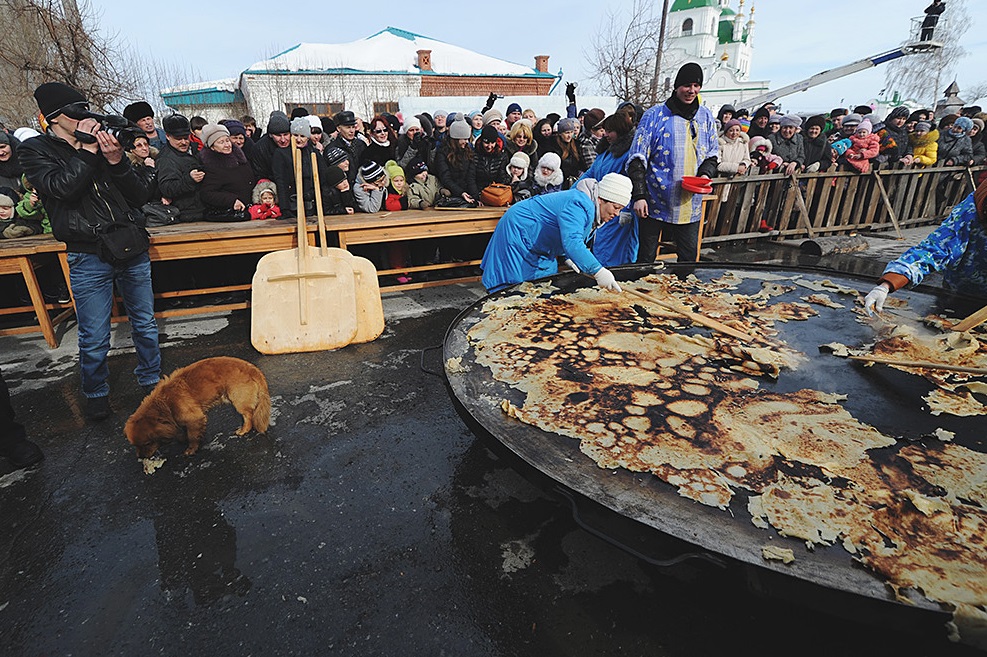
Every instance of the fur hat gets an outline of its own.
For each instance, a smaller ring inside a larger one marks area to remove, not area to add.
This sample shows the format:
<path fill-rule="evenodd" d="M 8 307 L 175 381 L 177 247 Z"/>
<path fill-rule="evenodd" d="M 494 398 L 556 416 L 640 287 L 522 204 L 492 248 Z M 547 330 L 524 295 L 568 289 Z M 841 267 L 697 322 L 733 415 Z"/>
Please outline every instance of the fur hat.
<path fill-rule="evenodd" d="M 955 121 L 953 125 L 962 129 L 964 133 L 968 133 L 973 127 L 973 120 L 965 116 L 961 116 Z"/>
<path fill-rule="evenodd" d="M 39 85 L 33 93 L 40 111 L 48 121 L 59 115 L 61 109 L 68 105 L 75 103 L 84 103 L 88 102 L 84 95 L 77 90 L 63 83 L 57 82 L 50 82 Z"/>
<path fill-rule="evenodd" d="M 864 132 L 869 135 L 873 129 L 872 125 L 869 119 L 865 118 L 857 125 L 855 132 Z"/>
<path fill-rule="evenodd" d="M 274 196 L 274 203 L 277 204 L 277 188 L 274 182 L 267 179 L 262 179 L 254 186 L 252 194 L 252 200 L 254 204 L 258 204 L 262 203 L 261 196 L 265 191 L 272 193 Z"/>
<path fill-rule="evenodd" d="M 221 124 L 208 124 L 202 128 L 201 138 L 206 147 L 211 147 L 217 140 L 223 136 L 230 136 L 230 132 L 227 127 Z"/>
<path fill-rule="evenodd" d="M 629 177 L 623 175 L 618 173 L 607 173 L 599 182 L 597 188 L 599 199 L 618 203 L 622 206 L 626 206 L 631 201 L 632 193 L 632 183 Z"/>
<path fill-rule="evenodd" d="M 549 152 L 543 155 L 539 160 L 537 164 L 537 168 L 547 167 L 554 171 L 561 169 L 561 158 L 557 153 Z"/>
<path fill-rule="evenodd" d="M 694 83 L 698 83 L 701 87 L 703 83 L 703 72 L 701 66 L 694 62 L 685 63 L 678 71 L 674 83 L 674 87 L 676 88 Z"/>
<path fill-rule="evenodd" d="M 836 152 L 837 156 L 841 156 L 848 150 L 852 143 L 849 139 L 842 139 L 835 142 L 831 145 L 832 150 Z"/>
<path fill-rule="evenodd" d="M 511 158 L 508 165 L 508 173 L 510 173 L 509 167 L 514 166 L 520 168 L 524 171 L 521 176 L 522 181 L 526 178 L 528 170 L 530 166 L 530 158 L 524 151 L 517 151 Z"/>
<path fill-rule="evenodd" d="M 771 141 L 764 137 L 756 136 L 749 141 L 749 151 L 752 153 L 756 152 L 758 149 L 763 148 L 765 153 L 770 154 L 773 149 Z"/>
<path fill-rule="evenodd" d="M 162 126 L 166 134 L 175 137 L 187 137 L 191 132 L 191 126 L 188 118 L 180 114 L 174 114 L 164 118 L 162 122 Z"/>
<path fill-rule="evenodd" d="M 982 133 L 985 128 L 985 124 L 983 120 L 975 117 L 972 120 L 973 125 L 978 128 L 978 133 Z M 20 129 L 19 130 L 14 132 L 16 137 L 17 133 Z M 23 141 L 23 139 L 20 140 Z"/>
<path fill-rule="evenodd" d="M 330 166 L 334 166 L 339 164 L 348 159 L 348 155 L 346 151 L 337 146 L 331 146 L 325 150 L 324 155 Z"/>
<path fill-rule="evenodd" d="M 825 129 L 826 122 L 826 118 L 822 115 L 816 115 L 809 118 L 806 122 L 805 126 L 807 131 L 810 127 L 818 127 L 821 129 Z"/>
<path fill-rule="evenodd" d="M 407 168 L 408 175 L 412 178 L 423 172 L 428 172 L 428 168 L 426 162 L 420 158 L 416 158 L 410 162 Z"/>
<path fill-rule="evenodd" d="M 559 121 L 556 127 L 556 131 L 560 133 L 568 131 L 577 131 L 579 127 L 579 123 L 577 119 L 571 118 L 564 118 Z"/>
<path fill-rule="evenodd" d="M 470 139 L 472 132 L 472 128 L 465 120 L 456 120 L 449 128 L 449 137 L 452 139 Z"/>
<path fill-rule="evenodd" d="M 360 167 L 360 174 L 365 182 L 373 182 L 378 180 L 382 177 L 386 176 L 386 171 L 382 166 L 373 161 L 370 161 Z"/>
<path fill-rule="evenodd" d="M 859 105 L 854 108 L 853 112 L 862 116 L 862 117 L 872 113 L 874 109 L 868 105 Z"/>
<path fill-rule="evenodd" d="M 802 123 L 802 119 L 798 116 L 793 114 L 789 114 L 781 117 L 781 127 L 793 127 L 797 128 L 801 127 Z"/>
<path fill-rule="evenodd" d="M 291 129 L 290 122 L 286 114 L 275 109 L 270 115 L 267 125 L 267 133 L 271 135 L 284 134 L 289 133 Z"/>
<path fill-rule="evenodd" d="M 154 118 L 154 112 L 150 104 L 145 101 L 137 101 L 126 106 L 123 111 L 123 116 L 130 121 L 136 123 L 137 121 L 147 117 Z"/>
<path fill-rule="evenodd" d="M 483 113 L 483 125 L 485 126 L 490 124 L 494 121 L 503 121 L 503 114 L 498 110 L 493 108 Z"/>
<path fill-rule="evenodd" d="M 401 127 L 402 134 L 407 134 L 408 130 L 412 128 L 417 128 L 422 131 L 423 129 L 420 119 L 415 116 L 412 116 L 407 119 Z"/>
<path fill-rule="evenodd" d="M 311 124 L 306 116 L 297 117 L 291 120 L 290 125 L 290 131 L 292 135 L 310 137 L 311 135 Z"/>

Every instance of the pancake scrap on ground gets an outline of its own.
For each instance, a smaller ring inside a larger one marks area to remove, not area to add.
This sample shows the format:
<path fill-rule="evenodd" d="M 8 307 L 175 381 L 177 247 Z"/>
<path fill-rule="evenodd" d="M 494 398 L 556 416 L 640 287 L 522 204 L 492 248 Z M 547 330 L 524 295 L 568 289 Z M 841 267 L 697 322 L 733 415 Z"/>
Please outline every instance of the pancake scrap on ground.
<path fill-rule="evenodd" d="M 756 295 L 733 294 L 745 273 L 730 272 L 709 283 L 662 274 L 649 275 L 633 284 L 644 293 L 667 299 L 765 340 L 765 347 L 745 344 L 658 307 L 593 288 L 558 295 L 542 288 L 487 301 L 482 319 L 467 332 L 477 364 L 489 368 L 494 378 L 525 394 L 523 403 L 500 402 L 506 415 L 545 431 L 579 440 L 579 449 L 601 467 L 651 473 L 676 488 L 680 496 L 725 510 L 739 491 L 745 491 L 753 524 L 805 542 L 807 546 L 839 544 L 863 564 L 885 578 L 895 590 L 916 589 L 932 600 L 962 611 L 963 620 L 987 613 L 987 456 L 951 442 L 929 439 L 932 446 L 902 444 L 852 416 L 842 405 L 843 395 L 808 389 L 780 393 L 763 389 L 759 381 L 796 369 L 806 357 L 777 340 L 776 322 L 807 321 L 818 313 L 808 304 L 775 301 L 775 278 Z M 932 360 L 921 338 L 898 331 L 876 343 L 875 352 L 903 359 Z M 983 354 L 981 343 L 968 336 L 941 338 L 952 358 L 965 361 Z M 817 285 L 799 278 L 799 285 L 841 294 L 857 293 L 827 281 Z M 960 387 L 962 378 L 936 371 L 945 384 Z M 846 347 L 835 342 L 827 347 L 837 352 Z"/>

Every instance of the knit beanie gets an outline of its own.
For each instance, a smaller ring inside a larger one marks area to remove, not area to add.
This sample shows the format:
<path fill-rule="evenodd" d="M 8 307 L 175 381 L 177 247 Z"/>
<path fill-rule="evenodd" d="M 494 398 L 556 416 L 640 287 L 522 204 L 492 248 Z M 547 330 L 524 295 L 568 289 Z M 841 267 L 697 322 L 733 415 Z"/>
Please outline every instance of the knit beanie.
<path fill-rule="evenodd" d="M 978 130 L 978 134 L 983 132 L 985 127 L 984 121 L 979 118 L 972 118 L 972 122 Z M 15 131 L 15 137 L 16 135 L 18 131 Z M 23 141 L 23 139 L 20 140 Z"/>
<path fill-rule="evenodd" d="M 498 141 L 499 133 L 493 125 L 485 125 L 481 132 L 479 140 L 490 143 L 495 143 Z"/>
<path fill-rule="evenodd" d="M 310 137 L 311 135 L 311 125 L 308 119 L 307 116 L 296 117 L 290 123 L 290 131 L 292 135 Z"/>
<path fill-rule="evenodd" d="M 505 113 L 509 114 L 513 112 L 517 112 L 519 113 L 523 111 L 521 107 L 518 103 L 514 102 L 509 104 Z"/>
<path fill-rule="evenodd" d="M 201 134 L 201 138 L 206 147 L 211 147 L 217 140 L 223 136 L 230 136 L 230 132 L 226 126 L 219 124 L 208 124 L 202 128 Z"/>
<path fill-rule="evenodd" d="M 561 166 L 561 159 L 559 155 L 552 152 L 547 152 L 539 160 L 537 166 L 538 168 L 545 167 L 549 168 L 553 171 L 559 170 Z"/>
<path fill-rule="evenodd" d="M 873 128 L 870 120 L 865 118 L 859 124 L 856 129 L 856 132 L 865 132 L 865 134 L 870 134 Z"/>
<path fill-rule="evenodd" d="M 333 166 L 329 168 L 325 176 L 325 182 L 324 184 L 330 187 L 335 187 L 346 178 L 346 173 L 338 167 Z"/>
<path fill-rule="evenodd" d="M 621 206 L 625 206 L 630 202 L 632 195 L 632 183 L 629 177 L 623 175 L 618 173 L 607 173 L 599 182 L 597 188 L 598 195 L 600 199 L 620 204 Z"/>
<path fill-rule="evenodd" d="M 953 125 L 962 129 L 964 133 L 968 133 L 973 127 L 973 121 L 969 117 L 962 116 L 955 120 Z"/>
<path fill-rule="evenodd" d="M 57 116 L 66 105 L 88 101 L 81 92 L 63 83 L 57 82 L 50 82 L 39 85 L 33 93 L 41 112 L 48 121 Z"/>
<path fill-rule="evenodd" d="M 931 129 L 931 123 L 924 121 L 919 121 L 914 128 L 915 132 L 929 132 Z"/>
<path fill-rule="evenodd" d="M 674 83 L 675 88 L 688 85 L 694 83 L 698 83 L 701 87 L 703 83 L 703 71 L 699 64 L 692 62 L 684 64 L 678 71 Z"/>
<path fill-rule="evenodd" d="M 310 130 L 315 129 L 322 130 L 323 128 L 322 122 L 320 116 L 310 114 L 305 117 L 308 121 L 310 126 Z"/>
<path fill-rule="evenodd" d="M 850 147 L 853 143 L 848 139 L 841 139 L 831 144 L 831 149 L 836 152 L 837 156 L 842 156 Z"/>
<path fill-rule="evenodd" d="M 244 125 L 241 121 L 233 119 L 225 119 L 218 122 L 226 127 L 230 135 L 246 135 L 246 130 Z"/>
<path fill-rule="evenodd" d="M 0 129 L 0 144 L 10 144 L 10 136 L 4 130 Z"/>
<path fill-rule="evenodd" d="M 782 117 L 780 121 L 782 127 L 793 127 L 797 128 L 801 126 L 802 122 L 802 119 L 796 115 L 792 114 L 789 114 Z"/>
<path fill-rule="evenodd" d="M 472 133 L 472 128 L 465 120 L 457 120 L 450 125 L 449 130 L 449 137 L 452 139 L 469 139 Z"/>
<path fill-rule="evenodd" d="M 384 168 L 388 175 L 392 181 L 395 177 L 405 177 L 405 173 L 403 169 L 394 160 L 390 160 L 384 164 Z"/>
<path fill-rule="evenodd" d="M 374 182 L 387 175 L 383 167 L 375 162 L 370 161 L 360 167 L 360 173 L 364 181 L 369 182 Z"/>
<path fill-rule="evenodd" d="M 496 120 L 503 121 L 503 114 L 498 110 L 493 108 L 483 113 L 483 125 L 485 126 L 491 123 Z"/>
<path fill-rule="evenodd" d="M 40 133 L 32 128 L 26 127 L 16 128 L 13 134 L 14 138 L 21 142 L 34 137 L 40 136 Z M 0 143 L 9 143 L 6 133 L 0 132 Z M 981 130 L 982 128 L 982 122 L 981 124 Z"/>
<path fill-rule="evenodd" d="M 410 128 L 415 128 L 420 130 L 424 130 L 423 129 L 420 119 L 414 116 L 408 118 L 402 126 L 402 133 L 406 134 Z"/>
<path fill-rule="evenodd" d="M 574 132 L 578 130 L 579 124 L 578 120 L 573 118 L 564 118 L 559 121 L 556 128 L 557 132 L 561 133 L 562 132 L 570 131 Z"/>
<path fill-rule="evenodd" d="M 270 115 L 267 125 L 267 133 L 273 135 L 290 133 L 290 121 L 285 113 L 277 110 L 275 110 Z"/>
<path fill-rule="evenodd" d="M 348 155 L 346 151 L 337 146 L 333 146 L 326 149 L 324 155 L 329 165 L 334 166 L 339 164 L 348 159 Z"/>
<path fill-rule="evenodd" d="M 735 126 L 740 127 L 741 125 L 740 121 L 736 119 L 731 119 L 724 124 L 723 129 L 724 133 L 728 131 L 731 128 Z"/>
<path fill-rule="evenodd" d="M 426 162 L 419 158 L 416 158 L 408 165 L 407 170 L 408 175 L 413 178 L 423 172 L 427 172 L 428 168 Z"/>
<path fill-rule="evenodd" d="M 438 110 L 432 113 L 433 118 L 445 117 L 449 117 L 449 113 L 443 110 Z"/>
<path fill-rule="evenodd" d="M 775 113 L 775 114 L 769 116 L 768 125 L 775 124 L 781 124 L 782 118 L 780 114 Z"/>
<path fill-rule="evenodd" d="M 887 116 L 886 120 L 888 121 L 900 118 L 907 118 L 909 115 L 909 111 L 907 107 L 903 106 L 898 106 L 893 109 Z"/>

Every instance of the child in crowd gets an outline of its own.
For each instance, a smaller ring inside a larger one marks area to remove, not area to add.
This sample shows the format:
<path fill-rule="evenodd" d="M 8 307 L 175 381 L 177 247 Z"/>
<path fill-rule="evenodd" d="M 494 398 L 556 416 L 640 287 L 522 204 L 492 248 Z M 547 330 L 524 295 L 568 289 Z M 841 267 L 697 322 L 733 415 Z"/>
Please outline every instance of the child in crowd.
<path fill-rule="evenodd" d="M 430 173 L 426 163 L 420 159 L 415 159 L 409 164 L 408 171 L 412 177 L 409 183 L 407 195 L 409 208 L 423 210 L 435 206 L 441 195 L 441 187 L 437 177 Z"/>
<path fill-rule="evenodd" d="M 510 176 L 513 195 L 513 201 L 515 203 L 528 199 L 533 195 L 532 188 L 532 180 L 528 175 L 530 160 L 528 154 L 522 151 L 515 152 L 507 166 L 507 172 Z"/>
<path fill-rule="evenodd" d="M 325 214 L 332 215 L 353 214 L 356 203 L 346 174 L 339 166 L 330 166 L 325 181 L 320 181 L 324 188 L 323 198 L 327 200 L 324 210 Z"/>
<path fill-rule="evenodd" d="M 202 129 L 209 123 L 202 116 L 193 116 L 189 121 L 191 131 L 190 140 L 194 146 L 193 149 L 197 152 L 202 151 L 205 147 L 201 137 Z"/>
<path fill-rule="evenodd" d="M 407 188 L 404 170 L 393 160 L 389 160 L 385 165 L 385 170 L 391 183 L 388 187 L 383 209 L 387 211 L 399 211 L 408 209 L 408 199 L 406 195 Z"/>
<path fill-rule="evenodd" d="M 360 167 L 353 190 L 357 210 L 366 213 L 380 212 L 384 204 L 387 193 L 386 189 L 389 184 L 386 171 L 378 163 L 371 161 Z"/>
<path fill-rule="evenodd" d="M 939 132 L 927 121 L 919 121 L 915 126 L 913 131 L 909 136 L 909 140 L 913 150 L 913 158 L 914 164 L 925 166 L 931 166 L 935 165 L 938 159 L 938 146 Z"/>
<path fill-rule="evenodd" d="M 544 154 L 539 160 L 534 173 L 534 184 L 532 187 L 532 195 L 546 194 L 561 191 L 564 179 L 564 175 L 561 168 L 561 158 L 557 153 L 550 152 Z"/>
<path fill-rule="evenodd" d="M 763 174 L 767 174 L 776 170 L 783 162 L 782 158 L 772 153 L 772 144 L 766 137 L 756 136 L 750 139 L 749 144 L 750 154 L 752 165 L 758 168 L 758 173 Z"/>
<path fill-rule="evenodd" d="M 248 209 L 251 220 L 277 219 L 281 217 L 281 210 L 277 203 L 276 185 L 271 180 L 263 179 L 255 185 L 252 194 L 253 205 Z"/>
<path fill-rule="evenodd" d="M 872 125 L 869 119 L 864 118 L 858 125 L 850 139 L 851 145 L 840 159 L 844 170 L 856 171 L 863 174 L 868 174 L 871 169 L 871 160 L 877 157 L 880 151 L 880 138 L 872 132 Z"/>
<path fill-rule="evenodd" d="M 743 131 L 739 120 L 730 118 L 724 125 L 723 135 L 719 138 L 720 158 L 717 171 L 722 175 L 726 176 L 745 175 L 752 165 L 749 148 L 749 138 Z"/>
<path fill-rule="evenodd" d="M 3 238 L 8 239 L 25 236 L 32 233 L 21 233 L 18 229 L 14 222 L 16 198 L 16 193 L 12 190 L 8 188 L 3 188 L 0 192 L 0 234 Z"/>
<path fill-rule="evenodd" d="M 32 226 L 35 230 L 34 234 L 51 233 L 51 225 L 46 211 L 41 203 L 33 185 L 27 179 L 23 174 L 21 180 L 22 187 L 26 190 L 24 195 L 15 208 L 15 214 L 18 219 Z"/>

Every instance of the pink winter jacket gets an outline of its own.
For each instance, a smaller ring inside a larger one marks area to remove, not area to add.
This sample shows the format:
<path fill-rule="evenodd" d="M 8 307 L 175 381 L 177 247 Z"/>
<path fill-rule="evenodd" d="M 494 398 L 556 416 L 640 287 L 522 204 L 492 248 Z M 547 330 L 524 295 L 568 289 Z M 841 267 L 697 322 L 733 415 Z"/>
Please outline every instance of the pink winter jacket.
<path fill-rule="evenodd" d="M 877 157 L 880 151 L 880 138 L 876 133 L 872 133 L 859 137 L 855 135 L 850 137 L 852 144 L 843 157 L 848 164 L 856 169 L 861 173 L 866 174 L 870 172 L 871 168 L 871 160 Z"/>

